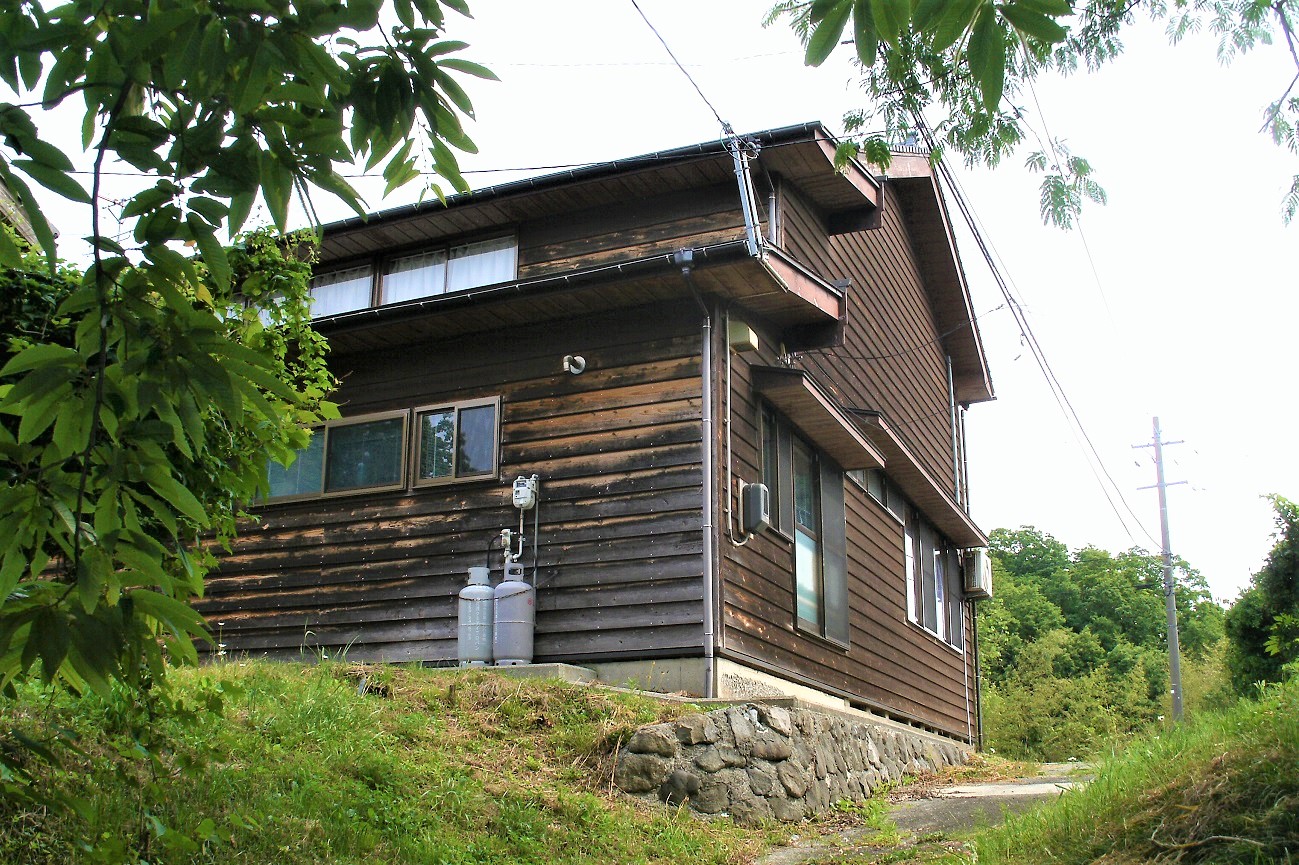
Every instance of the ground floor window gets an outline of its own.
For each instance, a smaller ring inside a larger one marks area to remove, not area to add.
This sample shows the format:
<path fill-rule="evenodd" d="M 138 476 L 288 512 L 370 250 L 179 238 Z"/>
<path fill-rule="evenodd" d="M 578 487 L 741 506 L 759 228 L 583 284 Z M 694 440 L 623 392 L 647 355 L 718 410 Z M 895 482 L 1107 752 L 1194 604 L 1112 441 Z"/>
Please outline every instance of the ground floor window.
<path fill-rule="evenodd" d="M 268 502 L 363 492 L 407 489 L 428 484 L 494 477 L 498 475 L 500 400 L 495 397 L 414 409 L 404 409 L 335 420 L 313 430 L 310 441 L 287 467 L 272 462 L 268 469 Z"/>
<path fill-rule="evenodd" d="M 904 540 L 908 595 L 908 618 L 957 649 L 964 649 L 964 606 L 960 552 L 915 508 L 908 505 L 905 512 Z"/>
<path fill-rule="evenodd" d="M 772 528 L 791 541 L 791 564 L 795 627 L 846 647 L 850 639 L 849 610 L 846 565 L 846 531 L 842 468 L 797 432 L 787 420 L 769 408 L 762 412 L 762 478 L 770 492 Z"/>

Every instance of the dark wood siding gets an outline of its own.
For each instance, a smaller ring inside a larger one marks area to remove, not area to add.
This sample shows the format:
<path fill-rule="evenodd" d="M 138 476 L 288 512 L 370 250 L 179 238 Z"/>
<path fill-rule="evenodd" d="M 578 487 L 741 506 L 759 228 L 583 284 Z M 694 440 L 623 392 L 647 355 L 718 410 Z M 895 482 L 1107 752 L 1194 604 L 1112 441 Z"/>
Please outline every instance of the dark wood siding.
<path fill-rule="evenodd" d="M 894 713 L 962 738 L 970 735 L 973 706 L 973 651 L 959 652 L 907 619 L 902 525 L 853 482 L 845 477 L 850 646 L 847 650 L 801 631 L 795 626 L 792 542 L 775 531 L 761 532 L 742 547 L 731 544 L 725 525 L 721 545 L 722 577 L 723 655 L 839 692 L 861 705 Z M 803 353 L 796 363 L 833 392 L 842 405 L 884 411 L 925 465 L 950 494 L 954 489 L 945 356 L 896 197 L 887 188 L 881 228 L 830 238 L 823 219 L 786 184 L 782 193 L 782 242 L 792 255 L 827 279 L 852 279 L 842 347 Z M 779 335 L 753 320 L 764 347 L 757 353 L 732 356 L 732 409 L 729 415 L 735 494 L 741 481 L 760 479 L 760 402 L 753 394 L 748 367 L 775 363 Z"/>
<path fill-rule="evenodd" d="M 517 475 L 541 475 L 537 660 L 583 661 L 631 656 L 699 655 L 702 643 L 701 394 L 697 308 L 675 305 L 633 309 L 608 316 L 333 358 L 333 367 L 343 380 L 338 396 L 346 416 L 498 394 L 502 402 L 501 479 L 395 493 L 340 497 L 266 507 L 210 580 L 203 609 L 229 650 L 296 656 L 304 645 L 354 657 L 449 662 L 455 659 L 456 597 L 469 566 L 483 563 L 487 544 L 503 527 L 517 527 L 517 511 L 510 505 L 510 484 Z M 565 354 L 582 354 L 589 367 L 578 377 L 562 371 Z"/>
<path fill-rule="evenodd" d="M 836 392 L 845 406 L 883 411 L 892 426 L 949 494 L 954 494 L 955 487 L 946 359 L 938 331 L 895 192 L 886 184 L 881 228 L 829 237 L 823 220 L 794 193 L 786 191 L 783 219 L 787 248 L 796 258 L 828 279 L 852 279 L 847 295 L 847 316 L 842 347 L 804 353 L 800 364 Z"/>
<path fill-rule="evenodd" d="M 743 238 L 745 229 L 735 182 L 676 192 L 657 194 L 648 189 L 642 197 L 588 208 L 559 219 L 524 223 L 519 230 L 519 279 L 527 279 L 661 253 L 669 253 L 684 247 L 699 247 Z"/>

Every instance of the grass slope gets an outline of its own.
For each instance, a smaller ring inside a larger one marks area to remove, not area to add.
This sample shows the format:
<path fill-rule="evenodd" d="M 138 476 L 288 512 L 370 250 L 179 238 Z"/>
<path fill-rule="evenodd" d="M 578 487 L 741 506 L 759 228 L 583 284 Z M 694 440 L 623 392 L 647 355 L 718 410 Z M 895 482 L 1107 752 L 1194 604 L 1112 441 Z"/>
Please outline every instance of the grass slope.
<path fill-rule="evenodd" d="M 41 769 L 43 784 L 84 798 L 83 818 L 55 815 L 44 809 L 0 805 L 0 863 L 124 862 L 182 863 L 568 863 L 736 862 L 750 859 L 775 835 L 736 828 L 728 820 L 707 822 L 612 794 L 610 753 L 629 731 L 681 711 L 656 701 L 549 682 L 521 682 L 489 674 L 332 664 L 292 665 L 248 662 L 177 673 L 177 689 L 195 706 L 224 704 L 224 712 L 198 711 L 193 725 L 160 720 L 168 747 L 157 762 L 145 759 L 136 723 L 112 701 L 33 695 L 1 722 L 39 735 L 59 727 L 75 731 L 81 755 L 67 755 L 60 770 Z M 79 849 L 87 837 L 95 850 Z"/>
<path fill-rule="evenodd" d="M 1130 863 L 1299 863 L 1299 681 L 1267 689 L 1258 700 L 1245 701 L 1222 713 L 1203 716 L 1183 726 L 1135 741 L 1102 765 L 1092 784 L 1061 797 L 1057 803 L 1014 818 L 1002 827 L 981 833 L 973 843 L 979 865 L 1041 863 L 1126 865 Z"/>

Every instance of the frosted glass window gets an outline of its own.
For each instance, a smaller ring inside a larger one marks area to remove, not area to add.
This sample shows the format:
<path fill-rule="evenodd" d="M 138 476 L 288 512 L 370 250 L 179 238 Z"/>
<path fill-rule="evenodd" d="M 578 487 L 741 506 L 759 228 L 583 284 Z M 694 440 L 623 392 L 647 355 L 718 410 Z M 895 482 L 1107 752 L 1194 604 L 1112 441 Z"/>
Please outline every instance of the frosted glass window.
<path fill-rule="evenodd" d="M 372 267 L 367 265 L 326 272 L 312 278 L 310 290 L 313 317 L 326 317 L 369 307 L 371 301 Z"/>
<path fill-rule="evenodd" d="M 444 249 L 395 258 L 391 261 L 383 278 L 381 303 L 388 304 L 442 294 L 446 289 L 447 253 Z"/>
<path fill-rule="evenodd" d="M 405 417 L 393 417 L 387 419 L 334 426 L 329 429 L 326 468 L 325 491 L 330 492 L 375 487 L 388 487 L 400 485 L 402 480 Z"/>
<path fill-rule="evenodd" d="M 489 240 L 452 248 L 447 279 L 446 291 L 451 292 L 509 281 L 516 279 L 516 240 L 510 237 Z"/>
<path fill-rule="evenodd" d="M 325 434 L 323 430 L 318 430 L 313 433 L 309 444 L 298 452 L 293 462 L 287 468 L 273 461 L 268 465 L 269 498 L 303 496 L 322 493 Z"/>

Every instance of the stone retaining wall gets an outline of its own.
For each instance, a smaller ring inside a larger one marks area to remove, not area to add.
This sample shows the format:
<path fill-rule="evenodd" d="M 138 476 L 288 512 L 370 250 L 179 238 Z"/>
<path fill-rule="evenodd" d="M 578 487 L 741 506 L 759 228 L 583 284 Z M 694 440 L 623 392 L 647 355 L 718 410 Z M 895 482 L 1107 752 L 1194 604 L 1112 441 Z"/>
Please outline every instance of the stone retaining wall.
<path fill-rule="evenodd" d="M 613 781 L 624 792 L 654 796 L 671 805 L 686 803 L 700 814 L 727 814 L 747 824 L 767 819 L 790 822 L 821 813 L 840 800 L 862 800 L 883 783 L 965 761 L 967 751 L 962 745 L 933 736 L 827 714 L 806 708 L 748 704 L 710 712 L 689 714 L 676 721 L 644 727 L 635 733 L 619 754 Z"/>

